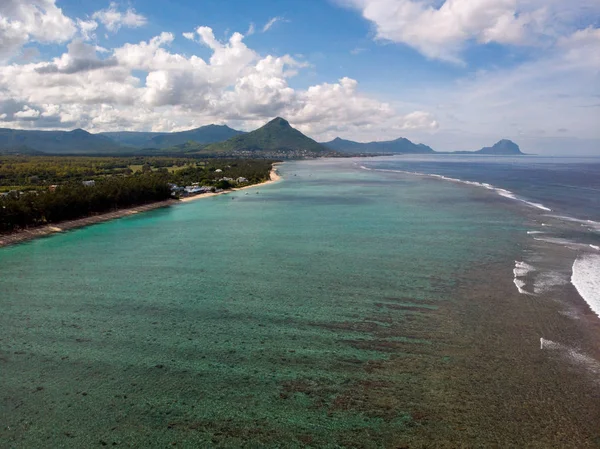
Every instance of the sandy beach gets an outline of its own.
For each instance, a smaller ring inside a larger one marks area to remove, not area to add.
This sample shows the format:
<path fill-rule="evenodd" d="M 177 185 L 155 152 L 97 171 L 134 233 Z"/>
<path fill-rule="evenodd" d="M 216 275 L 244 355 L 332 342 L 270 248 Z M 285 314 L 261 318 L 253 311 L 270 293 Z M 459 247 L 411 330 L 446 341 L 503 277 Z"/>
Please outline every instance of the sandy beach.
<path fill-rule="evenodd" d="M 180 202 L 187 202 L 194 201 L 199 199 L 212 197 L 225 194 L 257 187 L 263 186 L 277 182 L 281 180 L 281 176 L 277 172 L 277 166 L 282 163 L 274 163 L 270 172 L 270 179 L 262 183 L 250 185 L 243 187 L 226 190 L 219 192 L 198 195 L 181 199 Z"/>

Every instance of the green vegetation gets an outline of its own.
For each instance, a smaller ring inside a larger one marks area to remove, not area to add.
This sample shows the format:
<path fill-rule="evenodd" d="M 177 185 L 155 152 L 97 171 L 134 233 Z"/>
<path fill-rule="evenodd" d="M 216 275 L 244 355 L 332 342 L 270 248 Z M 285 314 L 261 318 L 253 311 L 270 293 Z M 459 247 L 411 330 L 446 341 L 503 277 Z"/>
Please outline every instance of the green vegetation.
<path fill-rule="evenodd" d="M 112 140 L 105 136 L 93 134 L 81 129 L 77 129 L 72 131 L 55 131 L 21 130 L 8 129 L 0 128 L 0 153 L 9 154 L 19 153 L 22 154 L 56 153 L 63 154 L 79 154 L 83 153 L 94 154 L 111 153 L 119 150 L 120 146 Z"/>
<path fill-rule="evenodd" d="M 298 158 L 322 156 L 327 153 L 327 149 L 312 139 L 309 138 L 296 129 L 292 128 L 286 120 L 278 117 L 268 123 L 262 127 L 249 133 L 234 137 L 224 142 L 208 145 L 201 150 L 207 153 L 214 153 L 239 154 L 250 155 L 259 153 L 264 154 Z"/>
<path fill-rule="evenodd" d="M 71 182 L 57 187 L 55 191 L 35 191 L 21 194 L 13 192 L 0 199 L 0 232 L 9 232 L 45 224 L 75 219 L 116 209 L 134 206 L 168 199 L 172 196 L 170 189 L 164 178 L 157 174 L 125 177 L 110 177 L 93 186 L 87 187 L 80 183 Z"/>
<path fill-rule="evenodd" d="M 436 154 L 432 148 L 423 144 L 416 144 L 405 138 L 399 138 L 394 140 L 363 143 L 337 138 L 329 142 L 319 143 L 293 128 L 284 118 L 277 117 L 257 130 L 247 133 L 233 129 L 225 125 L 209 125 L 181 132 L 143 132 L 121 131 L 92 134 L 80 129 L 69 131 L 52 131 L 0 129 L 0 155 L 49 155 L 53 154 L 68 155 L 182 157 L 220 157 L 282 159 L 300 159 L 318 157 L 340 157 L 359 154 L 370 155 L 395 153 L 400 154 Z M 523 154 L 515 143 L 508 140 L 502 140 L 491 147 L 486 147 L 476 151 L 459 151 L 453 152 L 459 154 L 518 155 Z"/>
<path fill-rule="evenodd" d="M 165 149 L 174 146 L 184 144 L 187 142 L 192 141 L 198 144 L 206 144 L 223 141 L 237 135 L 243 134 L 243 132 L 231 128 L 225 125 L 208 125 L 194 129 L 180 132 L 166 133 L 131 132 L 109 132 L 99 134 L 111 139 L 118 144 L 125 146 L 140 148 L 150 148 Z"/>
<path fill-rule="evenodd" d="M 248 185 L 262 182 L 269 179 L 272 161 L 266 160 L 201 159 L 157 157 L 94 157 L 2 156 L 0 160 L 0 215 L 0 232 L 9 232 L 50 223 L 75 219 L 116 209 L 135 206 L 172 198 L 171 184 L 182 186 L 194 184 L 226 190 L 234 185 Z M 222 178 L 235 180 L 241 177 L 248 180 L 240 184 Z M 93 181 L 92 185 L 84 185 L 83 181 Z"/>
<path fill-rule="evenodd" d="M 92 134 L 83 130 L 65 131 L 47 131 L 0 129 L 0 155 L 75 155 L 102 156 L 203 157 L 261 158 L 268 159 L 299 159 L 313 157 L 338 155 L 291 127 L 287 121 L 281 118 L 276 118 L 257 130 L 247 133 L 230 128 L 224 125 L 209 125 L 187 131 L 168 133 L 144 132 L 112 132 Z"/>

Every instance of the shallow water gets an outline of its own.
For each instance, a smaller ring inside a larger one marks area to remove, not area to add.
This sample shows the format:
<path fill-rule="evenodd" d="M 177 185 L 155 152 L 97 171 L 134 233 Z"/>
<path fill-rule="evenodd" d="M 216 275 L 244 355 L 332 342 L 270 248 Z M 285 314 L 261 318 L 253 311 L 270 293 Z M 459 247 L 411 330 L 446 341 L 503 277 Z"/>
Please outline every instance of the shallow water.
<path fill-rule="evenodd" d="M 1 447 L 85 447 L 111 445 L 164 447 L 170 445 L 258 446 L 379 447 L 418 437 L 426 421 L 423 409 L 433 402 L 426 385 L 447 388 L 436 379 L 454 360 L 459 332 L 452 311 L 465 307 L 457 288 L 468 284 L 463 275 L 491 264 L 506 267 L 508 282 L 529 224 L 527 218 L 507 208 L 492 195 L 457 185 L 430 182 L 414 176 L 363 171 L 352 161 L 288 162 L 280 168 L 284 182 L 203 200 L 110 222 L 0 250 L 0 327 L 0 365 L 3 385 Z M 428 421 L 436 432 L 456 432 L 456 428 L 441 419 Z M 493 279 L 490 272 L 480 279 L 481 286 Z"/>

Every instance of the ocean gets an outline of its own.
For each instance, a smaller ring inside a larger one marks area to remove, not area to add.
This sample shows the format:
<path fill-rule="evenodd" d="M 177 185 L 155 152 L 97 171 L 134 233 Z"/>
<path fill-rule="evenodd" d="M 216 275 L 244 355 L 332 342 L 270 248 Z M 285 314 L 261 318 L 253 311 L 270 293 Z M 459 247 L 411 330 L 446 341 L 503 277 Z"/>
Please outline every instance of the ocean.
<path fill-rule="evenodd" d="M 450 156 L 341 159 L 287 162 L 280 166 L 281 182 L 162 209 L 0 249 L 0 365 L 2 384 L 0 446 L 17 448 L 119 446 L 134 447 L 531 447 L 600 447 L 600 329 L 598 289 L 600 159 L 501 158 Z"/>
<path fill-rule="evenodd" d="M 540 211 L 538 223 L 528 233 L 536 240 L 558 245 L 571 249 L 573 253 L 572 274 L 571 281 L 594 312 L 600 316 L 600 158 L 548 157 L 530 156 L 508 157 L 445 156 L 441 157 L 420 157 L 385 160 L 361 165 L 364 169 L 387 170 L 483 188 L 509 199 L 517 201 Z M 535 266 L 518 260 L 515 269 L 515 285 L 525 295 L 523 278 L 528 274 L 535 271 Z M 539 280 L 534 288 L 541 291 L 548 287 L 548 277 L 557 282 L 567 282 L 555 273 L 538 273 Z"/>

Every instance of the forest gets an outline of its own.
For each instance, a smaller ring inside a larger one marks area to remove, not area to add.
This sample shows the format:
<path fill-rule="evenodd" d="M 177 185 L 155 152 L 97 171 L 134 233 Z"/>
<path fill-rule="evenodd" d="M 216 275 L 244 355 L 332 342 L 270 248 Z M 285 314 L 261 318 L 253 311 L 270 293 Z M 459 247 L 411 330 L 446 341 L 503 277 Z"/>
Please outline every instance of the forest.
<path fill-rule="evenodd" d="M 268 180 L 273 161 L 229 159 L 201 159 L 157 157 L 58 157 L 36 156 L 1 156 L 0 161 L 0 233 L 7 233 L 51 223 L 75 219 L 119 209 L 165 200 L 172 197 L 170 184 L 185 186 L 193 183 L 227 189 L 233 186 L 222 178 L 226 177 L 235 179 L 242 177 L 249 181 L 244 185 L 259 183 Z"/>

